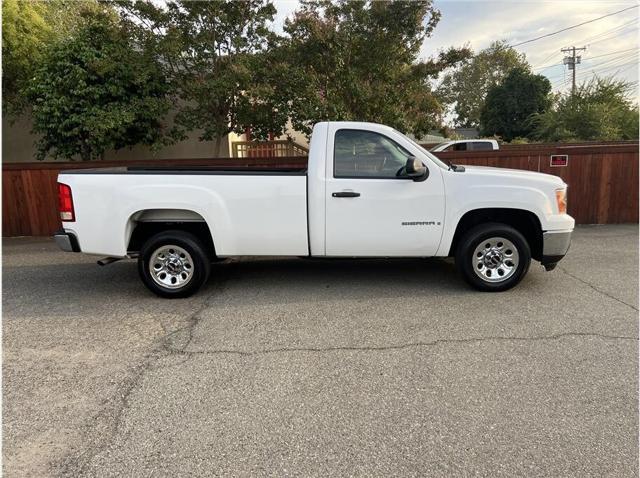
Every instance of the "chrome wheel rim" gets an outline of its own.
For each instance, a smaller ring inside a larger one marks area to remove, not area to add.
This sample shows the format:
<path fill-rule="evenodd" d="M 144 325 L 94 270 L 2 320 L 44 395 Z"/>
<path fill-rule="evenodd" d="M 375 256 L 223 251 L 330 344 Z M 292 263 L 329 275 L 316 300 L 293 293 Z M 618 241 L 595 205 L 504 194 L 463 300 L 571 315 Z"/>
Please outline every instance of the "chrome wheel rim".
<path fill-rule="evenodd" d="M 192 278 L 194 269 L 192 257 L 185 249 L 174 245 L 165 245 L 157 249 L 151 254 L 149 262 L 149 271 L 151 276 L 155 283 L 162 287 L 170 289 L 177 289 L 186 286 Z"/>
<path fill-rule="evenodd" d="M 473 268 L 477 276 L 485 281 L 494 283 L 504 281 L 510 278 L 514 274 L 518 267 L 519 261 L 519 254 L 517 249 L 514 244 L 510 240 L 500 237 L 491 237 L 480 242 L 475 249 L 471 260 Z"/>

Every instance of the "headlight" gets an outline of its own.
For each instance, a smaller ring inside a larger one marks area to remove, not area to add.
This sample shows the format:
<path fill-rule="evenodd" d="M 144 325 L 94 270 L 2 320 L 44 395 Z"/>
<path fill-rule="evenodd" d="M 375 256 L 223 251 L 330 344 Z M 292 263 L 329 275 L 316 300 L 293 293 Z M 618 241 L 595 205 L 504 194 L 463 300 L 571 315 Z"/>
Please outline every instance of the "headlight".
<path fill-rule="evenodd" d="M 562 188 L 564 189 L 559 189 L 555 191 L 556 197 L 557 206 L 559 214 L 566 214 L 567 212 L 567 192 L 566 188 Z"/>

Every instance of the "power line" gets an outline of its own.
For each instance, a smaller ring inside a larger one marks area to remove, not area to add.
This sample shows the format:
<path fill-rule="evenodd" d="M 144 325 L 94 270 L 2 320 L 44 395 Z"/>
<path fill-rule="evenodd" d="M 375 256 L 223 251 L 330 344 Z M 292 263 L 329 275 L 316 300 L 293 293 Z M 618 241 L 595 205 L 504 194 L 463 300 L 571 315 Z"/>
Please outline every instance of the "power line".
<path fill-rule="evenodd" d="M 584 72 L 582 76 L 578 80 L 582 80 L 594 74 L 594 75 L 601 74 L 605 72 L 614 70 L 618 69 L 614 75 L 620 73 L 620 69 L 632 65 L 638 65 L 637 59 L 632 61 L 620 64 L 615 64 L 607 66 L 597 72 L 593 69 L 588 72 Z M 625 71 L 629 68 L 626 68 L 622 71 Z"/>
<path fill-rule="evenodd" d="M 603 67 L 605 65 L 612 64 L 622 60 L 622 61 L 626 61 L 634 57 L 636 53 L 630 53 L 629 50 L 634 50 L 633 48 L 628 50 L 624 50 L 594 57 L 589 58 L 583 60 L 585 61 L 613 54 L 617 54 L 617 56 L 592 64 L 588 66 L 593 72 L 594 69 Z M 564 75 L 564 71 L 558 75 L 553 75 L 546 77 L 549 79 L 559 78 L 557 77 Z"/>
<path fill-rule="evenodd" d="M 630 25 L 638 22 L 638 18 L 635 19 L 612 28 L 608 30 L 603 31 L 580 40 L 578 43 L 585 43 L 589 44 L 596 43 L 606 40 L 610 38 L 603 38 L 620 31 L 626 29 Z M 611 37 L 612 39 L 620 35 L 616 35 Z"/>
<path fill-rule="evenodd" d="M 613 55 L 613 54 L 627 52 L 632 50 L 636 50 L 640 47 L 635 47 L 624 50 L 620 50 L 613 52 L 608 53 L 595 56 L 586 58 L 584 58 L 584 61 L 586 61 L 602 57 Z"/>
<path fill-rule="evenodd" d="M 630 33 L 637 31 L 637 27 L 632 27 L 627 29 L 626 29 L 619 32 L 618 34 L 599 39 L 595 41 L 592 41 L 588 42 L 588 45 L 592 45 L 606 41 L 612 40 L 619 37 L 628 35 Z"/>
<path fill-rule="evenodd" d="M 581 59 L 584 61 L 588 61 L 594 59 L 612 55 L 620 53 L 627 52 L 634 50 L 636 50 L 640 47 L 636 47 L 624 50 L 620 50 L 613 52 L 608 53 L 591 57 Z M 539 71 L 537 70 L 543 71 L 549 68 L 554 67 L 561 66 L 564 64 L 562 63 L 555 63 L 553 64 L 552 64 L 541 67 L 534 68 L 534 71 Z"/>
<path fill-rule="evenodd" d="M 627 71 L 633 67 L 637 68 L 638 64 L 637 60 L 620 64 L 610 65 L 601 70 L 597 72 L 593 69 L 587 72 L 583 72 L 576 80 L 584 83 L 587 79 L 591 77 L 600 75 L 605 72 L 612 70 L 617 69 L 613 75 L 606 75 L 609 76 L 617 76 Z M 566 78 L 562 78 L 553 82 L 551 87 L 557 88 L 562 86 L 563 88 L 567 83 Z M 637 83 L 637 81 L 632 83 L 630 84 Z"/>
<path fill-rule="evenodd" d="M 552 64 L 540 67 L 534 68 L 534 71 L 543 71 L 549 68 L 563 65 L 563 63 L 555 63 L 553 64 Z"/>
<path fill-rule="evenodd" d="M 596 68 L 592 68 L 591 70 L 583 72 L 580 76 L 579 80 L 583 80 L 593 75 L 601 75 L 605 73 L 613 70 L 618 69 L 614 74 L 614 76 L 620 73 L 620 68 L 624 68 L 623 72 L 627 70 L 629 65 L 637 65 L 639 60 L 635 59 L 629 62 L 629 58 L 621 58 L 612 63 L 602 67 L 602 65 Z"/>
<path fill-rule="evenodd" d="M 551 54 L 541 61 L 540 60 L 540 64 L 543 64 L 550 60 L 552 57 L 557 56 L 558 53 L 555 49 Z M 537 70 L 544 67 L 535 67 L 532 69 Z"/>
<path fill-rule="evenodd" d="M 521 45 L 529 43 L 566 31 L 588 24 L 610 16 L 616 15 L 623 12 L 627 11 L 633 8 L 637 8 L 639 5 L 633 5 L 633 6 L 608 14 L 602 16 L 597 18 L 574 25 L 564 28 L 560 30 L 537 37 L 515 44 L 509 46 L 513 48 Z"/>
<path fill-rule="evenodd" d="M 627 61 L 636 58 L 636 54 L 632 53 L 626 53 L 609 59 L 604 60 L 588 66 L 588 67 L 592 68 L 597 67 L 601 68 L 602 66 L 607 65 L 614 64 L 621 61 Z"/>
<path fill-rule="evenodd" d="M 631 67 L 630 65 L 629 67 L 617 72 L 617 74 L 620 74 L 632 68 Z M 632 62 L 632 65 L 637 65 L 637 62 Z M 638 81 L 634 82 L 637 83 L 637 82 Z"/>
<path fill-rule="evenodd" d="M 601 67 L 605 65 L 617 63 L 617 62 L 630 60 L 636 56 L 634 53 L 625 53 L 620 55 L 619 55 L 587 66 L 590 68 Z"/>

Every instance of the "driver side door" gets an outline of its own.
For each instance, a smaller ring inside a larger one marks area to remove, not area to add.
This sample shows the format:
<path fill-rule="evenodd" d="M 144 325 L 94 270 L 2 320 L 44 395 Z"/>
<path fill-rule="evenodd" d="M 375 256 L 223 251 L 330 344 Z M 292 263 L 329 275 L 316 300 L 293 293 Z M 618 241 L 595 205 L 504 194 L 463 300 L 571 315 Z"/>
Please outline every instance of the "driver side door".
<path fill-rule="evenodd" d="M 406 141 L 403 146 L 401 137 L 392 137 L 388 128 L 378 131 L 366 129 L 341 128 L 333 125 L 328 132 L 325 200 L 326 208 L 326 233 L 325 244 L 327 256 L 389 257 L 430 256 L 434 255 L 439 245 L 443 227 L 444 203 L 444 191 L 440 168 L 428 163 L 429 175 L 426 180 L 417 182 L 403 174 L 403 168 L 408 158 L 417 154 L 410 150 L 415 147 Z"/>

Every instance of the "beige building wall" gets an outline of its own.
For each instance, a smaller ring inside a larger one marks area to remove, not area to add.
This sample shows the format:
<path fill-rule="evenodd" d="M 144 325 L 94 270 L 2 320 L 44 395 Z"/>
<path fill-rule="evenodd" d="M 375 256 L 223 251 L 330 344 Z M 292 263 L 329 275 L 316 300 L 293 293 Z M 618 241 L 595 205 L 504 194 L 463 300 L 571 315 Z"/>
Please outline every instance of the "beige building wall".
<path fill-rule="evenodd" d="M 230 142 L 232 138 L 227 135 L 221 143 L 217 152 L 215 141 L 199 141 L 197 132 L 191 134 L 188 139 L 170 146 L 154 151 L 148 147 L 142 146 L 106 151 L 105 160 L 187 159 L 193 159 L 223 157 L 229 157 L 231 149 Z M 6 118 L 2 118 L 2 161 L 7 163 L 26 162 L 36 162 L 36 148 L 37 136 L 31 134 L 31 124 L 29 116 L 25 115 L 12 124 Z M 50 157 L 45 161 L 53 161 Z"/>
<path fill-rule="evenodd" d="M 287 139 L 289 137 L 296 143 L 308 149 L 309 145 L 309 138 L 304 134 L 298 131 L 295 131 L 292 126 L 291 121 L 288 121 L 286 128 L 286 134 L 276 139 Z"/>

